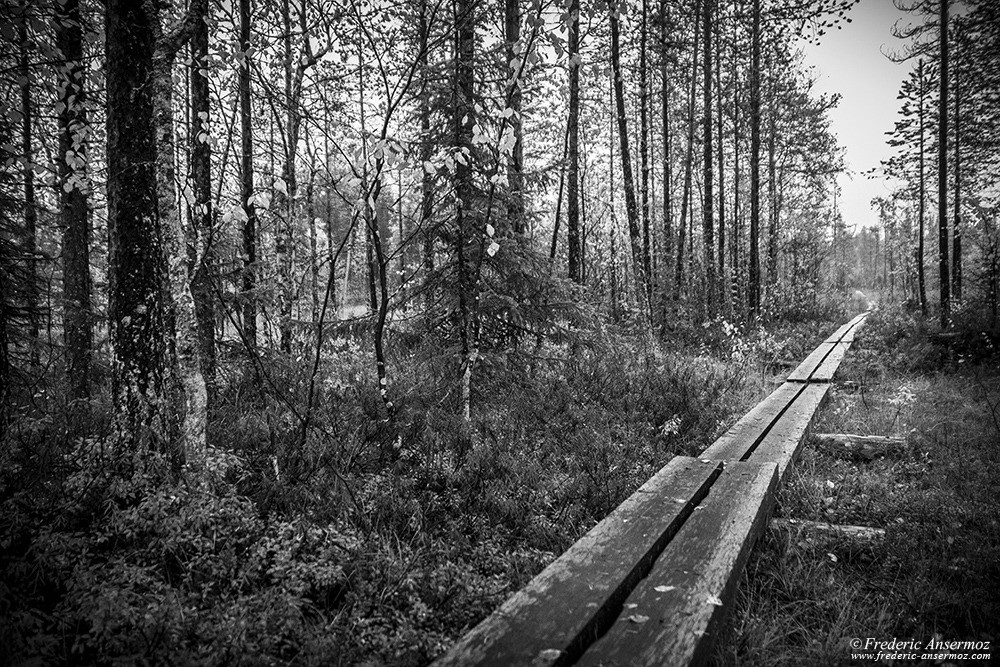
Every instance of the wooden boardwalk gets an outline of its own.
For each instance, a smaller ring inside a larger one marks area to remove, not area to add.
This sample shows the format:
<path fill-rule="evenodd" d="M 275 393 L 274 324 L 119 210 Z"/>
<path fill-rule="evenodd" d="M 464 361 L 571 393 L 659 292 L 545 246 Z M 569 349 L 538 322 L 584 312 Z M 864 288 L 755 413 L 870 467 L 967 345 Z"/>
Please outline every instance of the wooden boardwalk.
<path fill-rule="evenodd" d="M 786 381 L 697 457 L 676 456 L 602 521 L 464 637 L 434 664 L 441 665 L 691 665 L 704 663 L 710 655 L 715 635 L 734 597 L 746 561 L 771 512 L 777 491 L 796 459 L 815 414 L 825 398 L 834 375 L 867 314 L 861 314 L 839 328 L 825 340 L 789 375 Z"/>

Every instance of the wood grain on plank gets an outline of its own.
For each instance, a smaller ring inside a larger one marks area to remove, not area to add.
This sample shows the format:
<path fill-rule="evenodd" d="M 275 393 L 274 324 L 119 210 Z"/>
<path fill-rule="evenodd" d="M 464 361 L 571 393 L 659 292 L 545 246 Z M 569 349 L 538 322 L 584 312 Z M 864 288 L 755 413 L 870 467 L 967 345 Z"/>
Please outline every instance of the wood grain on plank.
<path fill-rule="evenodd" d="M 809 377 L 809 382 L 831 382 L 836 372 L 844 358 L 849 348 L 849 343 L 840 342 L 835 344 L 827 355 Z"/>
<path fill-rule="evenodd" d="M 824 342 L 853 342 L 855 332 L 857 331 L 861 324 L 867 316 L 867 313 L 861 313 L 853 318 L 848 322 L 840 327 L 832 334 L 826 338 Z"/>
<path fill-rule="evenodd" d="M 622 602 L 705 496 L 719 473 L 720 464 L 687 457 L 675 457 L 631 496 L 521 590 L 508 599 L 500 608 L 466 635 L 435 664 L 442 665 L 570 665 L 582 652 L 615 618 Z"/>
<path fill-rule="evenodd" d="M 787 382 L 808 382 L 814 371 L 823 361 L 826 357 L 839 343 L 833 342 L 824 342 L 819 344 L 787 378 Z"/>
<path fill-rule="evenodd" d="M 820 406 L 823 402 L 830 388 L 829 383 L 807 384 L 795 401 L 775 423 L 772 428 L 754 451 L 749 460 L 755 462 L 772 462 L 778 465 L 779 483 L 784 483 L 793 463 L 798 457 L 811 425 Z"/>
<path fill-rule="evenodd" d="M 585 653 L 577 664 L 591 666 L 694 665 L 703 664 L 710 654 L 711 645 L 733 600 L 742 571 L 755 539 L 759 536 L 772 507 L 777 481 L 776 465 L 737 462 L 728 464 L 709 494 L 657 561 L 649 575 L 630 595 L 620 616 L 610 630 Z"/>
<path fill-rule="evenodd" d="M 723 460 L 740 460 L 753 448 L 774 421 L 779 413 L 791 403 L 802 389 L 802 385 L 784 383 L 739 420 L 716 441 L 702 452 L 700 456 L 704 458 Z"/>

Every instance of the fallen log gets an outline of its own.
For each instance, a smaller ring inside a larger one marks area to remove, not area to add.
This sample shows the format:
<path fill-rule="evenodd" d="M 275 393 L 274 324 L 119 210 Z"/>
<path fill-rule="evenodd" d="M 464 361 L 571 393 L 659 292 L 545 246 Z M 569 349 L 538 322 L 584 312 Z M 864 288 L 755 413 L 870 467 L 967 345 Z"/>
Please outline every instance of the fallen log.
<path fill-rule="evenodd" d="M 850 434 L 816 433 L 812 437 L 818 446 L 834 456 L 851 460 L 870 462 L 877 458 L 902 451 L 905 444 L 905 438 L 886 436 L 865 436 Z"/>
<path fill-rule="evenodd" d="M 798 536 L 803 536 L 816 542 L 847 541 L 860 545 L 868 545 L 884 539 L 886 530 L 879 528 L 865 526 L 833 524 L 826 522 L 820 522 L 808 520 L 775 518 L 770 521 L 770 528 L 780 533 L 787 533 Z"/>

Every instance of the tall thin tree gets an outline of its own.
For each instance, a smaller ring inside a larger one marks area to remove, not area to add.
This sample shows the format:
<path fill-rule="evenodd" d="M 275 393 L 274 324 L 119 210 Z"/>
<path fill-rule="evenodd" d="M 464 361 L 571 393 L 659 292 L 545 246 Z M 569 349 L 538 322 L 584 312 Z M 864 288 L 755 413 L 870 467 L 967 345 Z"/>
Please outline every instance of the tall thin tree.
<path fill-rule="evenodd" d="M 63 266 L 63 314 L 64 336 L 67 353 L 67 376 L 73 398 L 88 398 L 92 350 L 92 318 L 90 260 L 90 221 L 88 213 L 88 194 L 86 142 L 87 124 L 83 31 L 79 0 L 67 0 L 56 4 L 56 44 L 64 60 L 59 68 L 57 81 L 59 142 L 58 167 Z"/>

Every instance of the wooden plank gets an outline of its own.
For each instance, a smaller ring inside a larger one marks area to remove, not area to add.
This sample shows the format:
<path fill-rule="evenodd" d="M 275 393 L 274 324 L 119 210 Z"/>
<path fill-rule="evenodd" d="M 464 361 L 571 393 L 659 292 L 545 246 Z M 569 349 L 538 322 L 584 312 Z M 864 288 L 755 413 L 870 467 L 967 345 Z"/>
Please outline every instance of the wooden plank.
<path fill-rule="evenodd" d="M 841 342 L 834 345 L 828 354 L 812 373 L 809 378 L 809 382 L 830 382 L 833 378 L 848 350 L 850 344 Z"/>
<path fill-rule="evenodd" d="M 749 460 L 754 463 L 771 462 L 777 464 L 779 480 L 783 484 L 793 463 L 797 459 L 817 411 L 827 395 L 830 387 L 828 383 L 806 384 L 802 392 L 774 424 L 771 429 L 753 452 Z"/>
<path fill-rule="evenodd" d="M 687 457 L 675 457 L 615 510 L 491 615 L 467 634 L 435 664 L 442 665 L 554 665 L 571 664 L 596 637 L 603 633 L 617 615 L 624 600 L 706 495 L 720 473 L 721 464 Z"/>
<path fill-rule="evenodd" d="M 702 458 L 722 460 L 741 460 L 747 452 L 753 449 L 781 411 L 791 403 L 802 389 L 802 385 L 784 383 L 739 420 L 723 435 L 701 453 Z"/>
<path fill-rule="evenodd" d="M 867 315 L 867 313 L 863 313 L 856 316 L 840 327 L 823 342 L 852 342 L 854 334 Z"/>
<path fill-rule="evenodd" d="M 838 344 L 833 342 L 823 342 L 814 350 L 806 358 L 787 378 L 787 382 L 807 382 L 816 368 L 820 365 L 827 355 Z"/>
<path fill-rule="evenodd" d="M 831 335 L 825 338 L 823 342 L 830 343 L 840 342 L 845 335 L 850 331 L 854 324 L 854 319 L 837 328 Z"/>
<path fill-rule="evenodd" d="M 695 665 L 704 663 L 710 655 L 711 645 L 734 598 L 744 565 L 754 542 L 761 532 L 772 505 L 778 478 L 774 464 L 728 463 L 708 496 L 657 561 L 650 573 L 627 599 L 622 613 L 610 630 L 585 653 L 577 664 L 590 666 Z"/>

